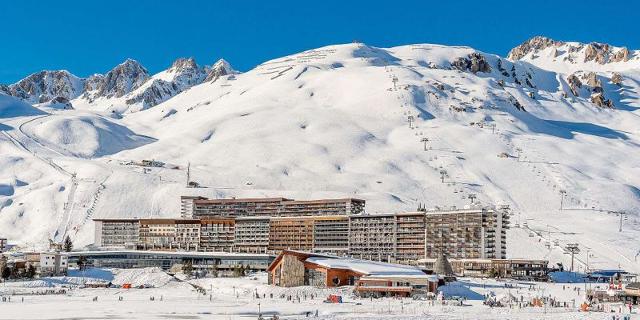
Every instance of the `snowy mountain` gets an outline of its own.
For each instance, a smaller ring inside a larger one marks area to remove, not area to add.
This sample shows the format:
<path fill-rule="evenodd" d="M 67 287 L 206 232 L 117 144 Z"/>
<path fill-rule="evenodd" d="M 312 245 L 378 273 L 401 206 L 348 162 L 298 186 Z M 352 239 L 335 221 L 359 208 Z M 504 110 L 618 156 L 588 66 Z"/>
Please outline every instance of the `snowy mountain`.
<path fill-rule="evenodd" d="M 585 61 L 588 45 L 535 38 L 512 50 L 508 59 L 469 48 L 425 44 L 378 48 L 357 43 L 318 48 L 265 62 L 245 73 L 236 73 L 223 61 L 207 70 L 186 59 L 137 86 L 138 81 L 113 81 L 108 94 L 89 102 L 82 96 L 72 100 L 74 111 L 38 105 L 41 115 L 18 114 L 0 115 L 0 150 L 4 156 L 0 160 L 0 233 L 25 245 L 45 243 L 48 238 L 60 239 L 68 233 L 79 245 L 93 242 L 92 217 L 175 216 L 179 211 L 179 195 L 230 196 L 284 196 L 293 198 L 340 197 L 351 196 L 366 199 L 369 213 L 414 210 L 422 203 L 430 207 L 466 206 L 475 201 L 487 205 L 510 205 L 514 227 L 509 233 L 508 256 L 566 261 L 562 246 L 575 241 L 590 249 L 590 266 L 617 267 L 640 271 L 636 258 L 640 228 L 640 167 L 637 157 L 640 140 L 640 68 L 636 50 L 619 60 L 621 48 L 599 46 L 603 57 Z M 142 168 L 134 164 L 143 159 L 153 159 L 167 163 L 163 168 Z M 191 179 L 204 188 L 186 188 L 186 166 L 190 164 Z M 160 81 L 175 83 L 179 93 L 170 86 L 157 85 Z M 142 69 L 134 78 L 145 78 Z M 586 251 L 577 258 L 584 262 Z"/>
<path fill-rule="evenodd" d="M 138 105 L 137 110 L 145 109 L 156 105 L 163 102 L 194 85 L 199 84 L 205 79 L 206 75 L 205 69 L 197 65 L 194 59 L 190 58 L 188 59 L 182 58 L 175 61 L 170 68 L 153 76 L 153 77 L 140 87 L 128 94 L 125 98 L 126 105 Z"/>
<path fill-rule="evenodd" d="M 7 87 L 4 90 L 0 89 L 0 92 L 4 91 L 4 93 L 20 98 L 30 103 L 40 103 L 49 101 L 57 97 L 62 97 L 68 99 L 72 99 L 80 95 L 84 85 L 83 80 L 65 70 L 60 70 L 56 71 L 43 71 L 30 75 L 16 83 Z"/>

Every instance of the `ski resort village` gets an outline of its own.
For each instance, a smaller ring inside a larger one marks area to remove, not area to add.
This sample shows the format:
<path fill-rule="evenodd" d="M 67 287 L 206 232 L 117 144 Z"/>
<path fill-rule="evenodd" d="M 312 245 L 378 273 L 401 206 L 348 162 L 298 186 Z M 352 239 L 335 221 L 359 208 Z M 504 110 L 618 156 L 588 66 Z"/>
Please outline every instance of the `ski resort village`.
<path fill-rule="evenodd" d="M 128 59 L 102 74 L 80 77 L 65 70 L 44 70 L 0 88 L 0 319 L 632 319 L 640 317 L 640 51 L 597 42 L 565 42 L 540 36 L 524 41 L 504 57 L 463 46 L 416 44 L 383 48 L 359 42 L 325 46 L 266 61 L 242 73 L 224 59 L 202 66 L 193 58 L 178 58 L 165 70 L 152 74 L 137 60 Z"/>

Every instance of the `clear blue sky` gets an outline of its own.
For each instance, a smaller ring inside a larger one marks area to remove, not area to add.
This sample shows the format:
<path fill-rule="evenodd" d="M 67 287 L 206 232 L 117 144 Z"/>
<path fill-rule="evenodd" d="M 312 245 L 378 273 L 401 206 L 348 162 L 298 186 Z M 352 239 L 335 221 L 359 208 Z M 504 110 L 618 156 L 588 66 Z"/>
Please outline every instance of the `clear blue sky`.
<path fill-rule="evenodd" d="M 268 59 L 324 45 L 350 42 L 356 39 L 371 45 L 383 47 L 414 43 L 434 43 L 471 46 L 482 51 L 505 55 L 510 48 L 535 35 L 545 35 L 558 40 L 590 42 L 599 41 L 640 50 L 640 3 L 633 1 L 612 2 L 602 1 L 565 1 L 561 4 L 550 1 L 414 1 L 337 1 L 329 0 L 307 1 L 201 1 L 181 0 L 172 2 L 159 0 L 59 1 L 0 0 L 0 83 L 11 83 L 31 73 L 44 69 L 66 69 L 79 76 L 105 72 L 126 58 L 137 59 L 152 73 L 165 69 L 177 57 L 192 56 L 201 64 L 210 64 L 223 56 L 237 69 L 244 71 Z"/>

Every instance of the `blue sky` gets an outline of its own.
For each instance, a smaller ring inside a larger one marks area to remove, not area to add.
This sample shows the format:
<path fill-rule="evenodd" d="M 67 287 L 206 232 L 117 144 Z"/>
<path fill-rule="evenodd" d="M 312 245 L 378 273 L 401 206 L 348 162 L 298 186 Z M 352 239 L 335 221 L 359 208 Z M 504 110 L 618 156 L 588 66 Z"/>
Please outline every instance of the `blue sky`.
<path fill-rule="evenodd" d="M 79 76 L 105 72 L 126 58 L 138 59 L 152 73 L 165 69 L 178 57 L 194 57 L 200 64 L 210 64 L 223 56 L 237 69 L 245 71 L 268 59 L 324 45 L 350 42 L 357 39 L 371 45 L 383 47 L 414 43 L 436 43 L 452 45 L 467 45 L 483 51 L 505 55 L 510 48 L 535 35 L 544 35 L 560 40 L 589 42 L 598 41 L 640 50 L 640 3 L 631 1 L 613 4 L 603 1 L 567 1 L 560 4 L 553 1 L 367 1 L 335 1 L 331 0 L 309 1 L 148 1 L 144 0 L 76 1 L 4 1 L 0 0 L 0 83 L 11 83 L 31 73 L 44 69 L 66 69 Z"/>

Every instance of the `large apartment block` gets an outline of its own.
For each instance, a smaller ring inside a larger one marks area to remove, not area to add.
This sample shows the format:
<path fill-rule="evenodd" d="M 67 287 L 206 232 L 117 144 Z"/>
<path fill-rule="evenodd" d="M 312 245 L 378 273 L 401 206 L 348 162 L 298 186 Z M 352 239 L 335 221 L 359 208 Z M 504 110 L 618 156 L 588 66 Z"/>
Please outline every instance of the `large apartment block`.
<path fill-rule="evenodd" d="M 421 212 L 409 212 L 393 214 L 359 215 L 349 217 L 349 247 L 348 254 L 353 257 L 371 260 L 406 263 L 414 263 L 418 260 L 428 258 L 436 258 L 441 252 L 454 259 L 471 258 L 496 259 L 506 258 L 506 230 L 508 226 L 508 214 L 485 208 L 458 210 Z"/>
<path fill-rule="evenodd" d="M 189 251 L 199 251 L 201 236 L 200 238 L 201 225 L 200 220 L 194 219 L 139 219 L 139 241 L 137 247 L 146 250 L 166 250 Z"/>
<path fill-rule="evenodd" d="M 106 248 L 135 248 L 139 241 L 139 228 L 140 226 L 139 219 L 94 219 L 95 225 L 95 245 Z"/>
<path fill-rule="evenodd" d="M 426 226 L 426 247 L 425 258 L 436 258 L 441 252 L 453 259 L 473 258 L 492 259 L 506 259 L 506 231 L 508 227 L 508 216 L 506 212 L 501 212 L 491 209 L 466 209 L 460 210 L 427 212 L 425 216 Z"/>
<path fill-rule="evenodd" d="M 196 197 L 182 197 L 182 219 L 96 219 L 96 244 L 105 248 L 120 247 L 153 250 L 252 253 L 276 253 L 286 250 L 298 250 L 373 260 L 414 264 L 419 260 L 435 258 L 441 253 L 452 259 L 500 259 L 506 257 L 506 230 L 508 226 L 508 214 L 489 208 L 479 208 L 443 211 L 424 211 L 389 214 L 364 214 L 364 201 L 355 199 L 335 199 L 296 201 L 283 198 L 243 199 L 226 199 L 212 200 Z"/>
<path fill-rule="evenodd" d="M 280 197 L 278 198 L 255 198 L 233 199 L 210 199 L 202 197 L 181 196 L 181 216 L 184 218 L 195 218 L 202 219 L 212 217 L 250 217 L 254 216 L 258 217 L 301 216 L 330 215 L 346 215 L 359 214 L 364 212 L 365 200 L 349 198 L 343 199 L 327 199 L 299 201 Z"/>

